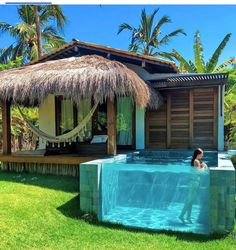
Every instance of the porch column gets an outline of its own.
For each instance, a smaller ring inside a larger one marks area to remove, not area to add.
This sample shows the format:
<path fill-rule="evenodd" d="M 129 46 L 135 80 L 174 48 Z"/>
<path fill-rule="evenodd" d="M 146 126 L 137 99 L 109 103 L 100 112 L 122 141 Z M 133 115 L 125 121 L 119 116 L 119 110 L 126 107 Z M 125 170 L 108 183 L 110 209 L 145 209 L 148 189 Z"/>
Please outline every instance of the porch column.
<path fill-rule="evenodd" d="M 220 151 L 223 151 L 224 149 L 224 97 L 225 85 L 221 85 L 223 86 L 218 86 L 218 148 L 216 148 Z"/>
<path fill-rule="evenodd" d="M 145 149 L 145 110 L 144 108 L 141 108 L 136 105 L 136 139 L 136 149 L 141 150 L 141 149 Z M 146 136 L 148 136 L 148 132 L 147 130 Z M 147 120 L 149 118 L 147 117 L 146 117 Z"/>
<path fill-rule="evenodd" d="M 9 101 L 2 101 L 2 140 L 3 154 L 11 154 L 11 130 L 10 113 L 10 107 L 11 105 Z"/>
<path fill-rule="evenodd" d="M 108 137 L 107 150 L 107 154 L 110 155 L 116 155 L 117 151 L 116 144 L 116 117 L 115 102 L 110 100 L 107 100 L 107 127 Z"/>

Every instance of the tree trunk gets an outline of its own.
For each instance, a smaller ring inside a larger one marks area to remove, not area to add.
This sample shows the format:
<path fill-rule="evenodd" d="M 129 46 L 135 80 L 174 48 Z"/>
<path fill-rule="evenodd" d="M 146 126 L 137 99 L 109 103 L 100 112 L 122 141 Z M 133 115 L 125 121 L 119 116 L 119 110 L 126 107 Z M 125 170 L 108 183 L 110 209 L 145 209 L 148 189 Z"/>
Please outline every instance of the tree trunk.
<path fill-rule="evenodd" d="M 42 52 L 41 37 L 40 25 L 40 21 L 38 9 L 38 5 L 34 5 L 35 22 L 36 26 L 37 40 L 38 54 L 38 58 L 39 60 L 42 56 Z"/>

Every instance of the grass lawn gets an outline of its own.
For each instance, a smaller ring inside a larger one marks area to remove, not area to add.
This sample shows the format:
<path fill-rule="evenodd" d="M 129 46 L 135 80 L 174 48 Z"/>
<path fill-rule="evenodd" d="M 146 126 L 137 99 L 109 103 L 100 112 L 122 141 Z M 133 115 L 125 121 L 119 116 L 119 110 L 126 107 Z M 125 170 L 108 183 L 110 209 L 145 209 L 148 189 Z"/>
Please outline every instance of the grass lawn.
<path fill-rule="evenodd" d="M 121 227 L 102 224 L 88 224 L 84 220 L 80 219 L 78 191 L 78 179 L 69 177 L 50 176 L 34 174 L 26 174 L 8 173 L 0 172 L 0 249 L 64 249 L 68 250 L 73 249 L 151 249 L 197 249 L 201 250 L 216 249 L 236 249 L 236 235 L 231 234 L 224 236 L 213 236 L 209 237 L 191 234 L 160 232 L 145 232 L 136 230 L 126 229 Z"/>

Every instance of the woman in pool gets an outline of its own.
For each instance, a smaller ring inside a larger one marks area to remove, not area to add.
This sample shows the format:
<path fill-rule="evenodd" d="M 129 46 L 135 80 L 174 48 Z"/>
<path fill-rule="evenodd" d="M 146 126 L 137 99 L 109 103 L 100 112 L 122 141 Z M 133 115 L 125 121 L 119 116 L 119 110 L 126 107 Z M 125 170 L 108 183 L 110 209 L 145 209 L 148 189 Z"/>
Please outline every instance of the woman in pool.
<path fill-rule="evenodd" d="M 200 184 L 200 173 L 202 168 L 207 168 L 207 164 L 203 162 L 201 162 L 201 160 L 203 157 L 203 150 L 199 148 L 197 148 L 194 152 L 191 162 L 192 172 L 192 177 L 189 188 L 188 193 L 188 195 L 181 213 L 179 217 L 180 220 L 184 223 L 185 223 L 184 216 L 187 212 L 187 218 L 186 218 L 189 223 L 192 223 L 191 218 L 192 206 L 195 199 L 198 193 Z"/>

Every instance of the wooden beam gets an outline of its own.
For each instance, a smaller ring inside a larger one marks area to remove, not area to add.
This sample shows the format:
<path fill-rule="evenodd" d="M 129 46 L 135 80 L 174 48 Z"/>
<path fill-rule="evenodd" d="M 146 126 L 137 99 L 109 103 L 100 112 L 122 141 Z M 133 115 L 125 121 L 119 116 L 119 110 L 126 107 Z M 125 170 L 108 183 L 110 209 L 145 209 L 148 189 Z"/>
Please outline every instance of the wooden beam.
<path fill-rule="evenodd" d="M 193 142 L 193 128 L 194 116 L 193 101 L 193 91 L 192 88 L 189 92 L 189 148 L 192 148 Z"/>
<path fill-rule="evenodd" d="M 170 148 L 171 144 L 171 95 L 169 92 L 167 95 L 167 148 Z"/>
<path fill-rule="evenodd" d="M 11 105 L 9 101 L 2 101 L 2 140 L 3 154 L 11 154 L 11 132 L 10 111 L 10 107 Z"/>
<path fill-rule="evenodd" d="M 116 140 L 116 114 L 115 105 L 114 101 L 108 100 L 107 101 L 107 130 L 108 136 L 107 151 L 108 155 L 116 155 L 117 151 Z"/>

